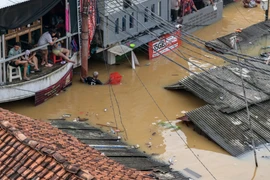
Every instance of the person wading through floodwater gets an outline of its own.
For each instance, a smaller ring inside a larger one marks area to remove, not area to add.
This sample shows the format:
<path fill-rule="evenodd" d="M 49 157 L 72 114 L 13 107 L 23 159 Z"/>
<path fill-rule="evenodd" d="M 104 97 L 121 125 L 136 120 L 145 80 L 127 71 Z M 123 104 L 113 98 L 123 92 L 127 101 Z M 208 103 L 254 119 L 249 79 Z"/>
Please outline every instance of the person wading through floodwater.
<path fill-rule="evenodd" d="M 109 79 L 106 83 L 102 83 L 98 78 L 99 73 L 96 70 L 93 74 L 93 77 L 89 76 L 87 77 L 83 77 L 81 76 L 80 80 L 82 81 L 80 82 L 86 83 L 90 85 L 109 85 L 107 84 L 115 85 L 119 85 L 121 83 L 122 77 L 118 72 L 116 72 L 110 73 L 110 75 Z"/>
<path fill-rule="evenodd" d="M 103 85 L 103 84 L 98 78 L 99 73 L 96 71 L 93 73 L 93 77 L 90 76 L 86 77 L 81 77 L 81 81 L 84 83 L 88 83 L 90 85 Z"/>

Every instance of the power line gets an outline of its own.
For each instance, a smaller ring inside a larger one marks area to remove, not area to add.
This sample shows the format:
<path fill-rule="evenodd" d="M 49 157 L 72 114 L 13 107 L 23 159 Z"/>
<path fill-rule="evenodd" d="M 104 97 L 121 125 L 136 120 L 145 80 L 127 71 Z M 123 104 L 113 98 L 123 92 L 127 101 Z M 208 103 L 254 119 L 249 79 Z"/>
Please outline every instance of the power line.
<path fill-rule="evenodd" d="M 253 147 L 255 162 L 256 167 L 258 167 L 258 165 L 256 153 L 254 139 L 254 134 L 252 126 L 252 122 L 250 118 L 250 114 L 248 102 L 246 96 L 246 90 L 244 84 L 242 73 L 242 68 L 240 65 L 240 73 L 242 86 L 243 90 L 243 93 L 245 100 L 247 115 L 247 121 L 248 119 L 251 135 L 252 147 Z M 237 51 L 237 36 L 234 37 L 236 38 L 234 39 L 235 43 L 236 53 Z M 238 57 L 238 62 L 240 62 L 239 58 Z M 235 33 L 236 35 L 237 35 L 237 33 Z"/>
<path fill-rule="evenodd" d="M 232 91 L 228 90 L 230 89 L 225 88 L 221 85 L 217 83 L 217 82 L 210 78 L 208 76 L 204 77 L 205 76 L 203 73 L 203 78 L 201 75 L 200 78 L 202 79 L 206 79 L 204 80 L 208 83 L 212 83 L 211 82 L 215 84 L 219 87 L 226 90 L 228 92 L 238 98 L 244 101 L 244 100 L 243 96 L 237 94 Z M 181 67 L 194 75 L 198 76 L 196 75 L 198 74 L 196 74 L 183 66 L 180 64 L 174 61 L 166 56 L 165 57 L 165 58 Z M 179 56 L 180 55 L 176 53 L 177 55 L 185 60 L 187 61 L 189 60 L 184 57 L 180 56 Z M 130 36 L 134 37 L 134 36 L 127 32 L 123 32 L 129 34 Z M 158 37 L 154 34 L 153 34 L 158 40 L 160 38 Z M 175 53 L 176 52 L 174 50 L 170 49 L 171 51 Z M 270 110 L 263 108 L 267 111 L 268 111 Z M 134 19 L 137 21 L 139 21 L 136 18 Z M 261 106 L 259 105 L 255 103 L 256 105 Z M 150 31 L 148 30 L 146 29 L 146 31 Z M 192 62 L 188 61 L 191 63 L 194 63 Z M 200 86 L 199 84 L 196 85 Z"/>
<path fill-rule="evenodd" d="M 140 78 L 135 70 L 134 71 L 136 74 L 139 80 L 149 95 L 155 104 L 163 115 L 167 121 L 171 124 L 171 123 L 168 118 L 162 110 L 158 104 L 155 100 L 153 96 L 151 94 L 147 88 L 144 84 L 142 80 Z M 178 135 L 182 140 L 188 148 L 196 158 L 204 167 L 210 174 L 214 179 L 216 179 L 214 175 L 211 172 L 206 166 L 198 157 L 195 153 L 188 145 L 179 133 L 176 130 L 176 132 Z M 130 63 L 129 57 L 128 59 L 127 55 L 126 54 L 126 56 Z"/>
<path fill-rule="evenodd" d="M 245 98 L 241 97 L 239 98 L 243 99 Z M 159 39 L 158 36 L 157 39 Z M 181 64 L 180 66 L 182 67 Z M 125 33 L 127 33 L 126 31 Z M 171 60 L 170 58 L 169 60 Z M 104 17 L 105 17 L 105 16 L 104 15 Z M 136 18 L 136 20 L 137 20 L 137 19 Z M 183 57 L 182 56 L 182 58 L 183 58 Z M 167 59 L 168 59 L 168 58 L 167 57 Z M 173 62 L 173 61 L 172 60 L 172 62 Z M 175 63 L 175 62 L 174 61 L 174 63 Z M 185 69 L 185 68 L 184 67 L 184 69 Z M 227 91 L 228 91 L 228 90 L 227 89 Z M 229 90 L 229 92 L 230 92 L 230 91 Z"/>
<path fill-rule="evenodd" d="M 124 130 L 126 136 L 126 140 L 128 140 L 128 135 L 125 127 L 123 123 L 121 110 L 120 109 L 119 103 L 113 88 L 111 84 L 107 84 L 109 85 L 109 90 L 111 102 L 113 110 L 114 117 L 116 125 L 117 128 L 117 123 L 116 118 L 115 111 L 113 103 L 111 94 L 113 94 L 118 110 L 120 121 L 121 124 Z M 103 51 L 103 58 L 107 72 L 108 76 L 110 75 L 109 73 L 109 69 L 107 65 L 106 61 L 104 57 L 105 57 L 105 51 Z M 102 39 L 100 27 L 99 30 L 99 34 L 102 41 L 103 41 Z"/>

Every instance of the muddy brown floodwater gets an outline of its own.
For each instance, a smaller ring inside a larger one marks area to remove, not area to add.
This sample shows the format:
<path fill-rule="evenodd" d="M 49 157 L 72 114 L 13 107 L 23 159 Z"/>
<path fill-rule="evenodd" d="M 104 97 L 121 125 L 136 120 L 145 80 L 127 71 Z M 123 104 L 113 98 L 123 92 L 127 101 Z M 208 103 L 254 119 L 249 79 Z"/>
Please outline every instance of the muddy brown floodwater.
<path fill-rule="evenodd" d="M 157 158 L 167 161 L 171 158 L 174 163 L 171 167 L 181 171 L 185 168 L 188 168 L 203 176 L 199 179 L 214 179 L 206 169 L 208 169 L 216 179 L 222 179 L 226 180 L 235 179 L 239 180 L 256 179 L 269 179 L 270 160 L 261 158 L 264 155 L 270 154 L 262 149 L 258 153 L 259 167 L 255 173 L 254 159 L 252 153 L 240 158 L 234 158 L 216 144 L 193 131 L 192 128 L 187 127 L 175 118 L 184 115 L 184 113 L 204 105 L 206 103 L 189 93 L 184 91 L 167 91 L 163 87 L 176 82 L 182 78 L 190 74 L 178 66 L 161 57 L 151 61 L 147 60 L 147 55 L 143 53 L 137 54 L 141 66 L 136 68 L 136 72 L 132 70 L 130 64 L 126 61 L 120 65 L 108 66 L 110 72 L 118 72 L 123 75 L 122 84 L 117 86 L 112 87 L 113 93 L 108 86 L 90 86 L 79 83 L 79 78 L 78 74 L 79 70 L 75 70 L 75 76 L 73 80 L 73 85 L 64 92 L 42 104 L 36 107 L 33 104 L 33 99 L 29 99 L 11 103 L 1 104 L 2 107 L 18 113 L 26 115 L 30 117 L 45 120 L 58 118 L 67 112 L 73 116 L 68 120 L 72 120 L 78 116 L 89 119 L 89 123 L 96 126 L 96 123 L 105 124 L 117 125 L 120 130 L 126 130 L 127 136 L 123 133 L 119 133 L 129 144 L 140 145 L 140 149 L 149 153 L 156 154 Z M 210 26 L 205 27 L 193 34 L 205 40 L 211 40 L 221 36 L 232 32 L 238 28 L 244 28 L 250 25 L 264 20 L 264 13 L 259 7 L 252 9 L 246 9 L 242 8 L 242 4 L 238 2 L 225 7 L 222 20 Z M 186 55 L 190 60 L 201 67 L 208 68 L 213 67 L 211 64 L 220 65 L 224 62 L 217 58 L 207 59 L 204 53 L 199 51 L 200 56 L 180 47 L 181 50 L 191 55 Z M 101 80 L 105 82 L 108 78 L 108 72 L 102 61 L 90 61 L 90 74 L 95 70 L 99 71 Z M 171 52 L 166 55 L 180 63 L 185 67 L 193 71 L 198 72 L 198 68 L 187 62 Z M 168 120 L 180 126 L 180 130 L 167 129 L 157 123 Z M 186 143 L 193 150 L 194 154 L 187 148 Z M 203 58 L 210 63 L 198 60 L 198 58 Z M 150 142 L 152 145 L 150 149 L 146 144 Z M 109 131 L 108 128 L 103 127 L 102 130 Z M 184 47 L 190 47 L 184 43 Z M 205 165 L 203 166 L 199 161 L 199 160 Z M 106 107 L 107 111 L 103 111 Z"/>

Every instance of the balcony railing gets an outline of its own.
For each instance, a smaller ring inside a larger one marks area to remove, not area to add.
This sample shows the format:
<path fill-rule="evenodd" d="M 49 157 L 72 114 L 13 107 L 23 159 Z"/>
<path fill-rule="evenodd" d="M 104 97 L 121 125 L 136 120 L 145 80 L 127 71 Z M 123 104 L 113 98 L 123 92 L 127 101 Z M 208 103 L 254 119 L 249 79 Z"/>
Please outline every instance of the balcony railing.
<path fill-rule="evenodd" d="M 1 36 L 0 45 L 0 85 L 5 85 L 7 81 L 7 66 L 8 62 L 18 58 L 26 54 L 25 53 L 25 52 L 12 57 L 6 58 L 5 53 L 6 52 L 5 45 L 5 36 L 3 35 Z M 79 33 L 74 33 L 72 34 L 67 34 L 67 36 L 61 38 L 56 41 L 57 42 L 59 42 L 65 40 L 74 36 L 78 34 Z M 30 52 L 35 52 L 41 49 L 50 45 L 49 43 L 44 45 L 36 47 L 37 48 L 30 49 Z"/>

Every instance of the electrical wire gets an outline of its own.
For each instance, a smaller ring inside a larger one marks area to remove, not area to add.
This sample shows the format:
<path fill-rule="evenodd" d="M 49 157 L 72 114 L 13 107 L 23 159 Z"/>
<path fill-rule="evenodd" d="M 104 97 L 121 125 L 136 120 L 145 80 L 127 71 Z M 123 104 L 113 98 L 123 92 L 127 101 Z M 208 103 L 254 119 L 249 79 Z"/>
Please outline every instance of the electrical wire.
<path fill-rule="evenodd" d="M 211 82 L 215 84 L 219 87 L 224 89 L 224 88 L 223 86 L 217 83 L 212 79 L 206 76 L 207 77 L 203 77 L 207 79 L 203 79 L 207 82 L 205 83 L 211 83 Z M 227 91 L 228 92 L 233 95 L 240 99 L 244 102 L 244 97 L 237 94 L 232 91 L 229 91 L 231 90 L 225 88 L 226 89 Z M 170 60 L 167 56 L 166 58 L 173 62 L 177 64 L 186 70 L 189 71 L 189 70 L 181 65 L 182 64 L 177 63 L 171 59 Z M 257 104 L 253 102 L 255 104 L 261 107 L 262 108 L 263 108 L 268 111 L 270 110 L 266 109 L 258 104 Z M 192 72 L 189 72 L 193 74 L 194 75 L 198 75 Z M 132 35 L 128 33 L 130 36 L 134 36 Z M 200 79 L 202 79 L 202 76 L 200 76 Z M 196 85 L 200 86 L 199 84 Z M 172 51 L 174 52 L 173 49 Z M 200 87 L 203 88 L 205 87 Z M 125 33 L 127 33 L 126 31 Z M 156 38 L 158 38 L 157 36 Z M 209 80 L 210 79 L 210 82 Z"/>
<path fill-rule="evenodd" d="M 160 38 L 158 37 L 154 34 L 152 32 L 152 36 L 153 35 L 158 39 Z M 146 26 L 145 28 L 143 24 L 139 24 L 142 25 L 146 30 Z M 189 62 L 191 63 L 196 66 L 193 62 Z M 171 51 L 175 53 L 174 50 L 171 50 Z M 188 60 L 184 58 L 180 56 L 182 58 L 186 60 Z M 176 53 L 178 56 L 180 55 Z M 204 71 L 206 70 L 200 69 Z M 138 20 L 136 19 L 135 19 L 136 21 Z M 151 33 L 150 31 L 149 33 Z M 181 65 L 180 64 L 180 66 L 181 66 Z M 216 82 L 215 81 L 215 83 L 216 83 Z M 235 94 L 235 93 L 234 92 L 234 94 Z M 243 97 L 242 96 L 242 98 L 243 98 Z"/>
<path fill-rule="evenodd" d="M 252 122 L 250 118 L 249 104 L 248 103 L 246 96 L 246 90 L 244 84 L 242 73 L 242 68 L 240 65 L 240 73 L 242 86 L 243 90 L 243 94 L 245 98 L 246 109 L 247 113 L 247 121 L 249 122 L 249 126 L 251 134 L 251 138 L 253 150 L 254 152 L 255 166 L 258 167 L 257 157 L 255 147 L 254 138 L 254 134 L 252 126 Z M 235 46 L 237 52 L 237 39 L 236 41 L 237 36 L 235 36 L 234 42 L 235 40 Z M 238 62 L 240 62 L 239 58 L 238 57 Z M 237 35 L 237 33 L 235 34 Z"/>
<path fill-rule="evenodd" d="M 105 17 L 105 16 L 104 15 L 104 17 Z"/>
<path fill-rule="evenodd" d="M 121 124 L 123 129 L 124 129 L 125 134 L 126 138 L 127 141 L 128 139 L 128 134 L 123 122 L 122 117 L 122 115 L 118 100 L 115 93 L 113 88 L 111 84 L 107 84 L 109 85 L 109 90 L 111 102 L 113 110 L 114 117 L 115 119 L 116 126 L 117 128 L 117 124 L 116 117 L 114 107 L 112 99 L 111 94 L 113 94 L 118 110 L 120 121 Z M 108 76 L 110 76 L 109 70 L 108 66 L 104 57 L 105 57 L 105 51 L 103 51 L 103 58 L 107 72 Z M 101 34 L 101 30 L 99 27 L 99 34 L 102 41 L 100 42 L 104 42 L 103 41 Z"/>
<path fill-rule="evenodd" d="M 137 74 L 136 75 L 143 86 L 153 101 L 163 115 L 170 124 L 171 124 L 171 123 L 168 118 L 158 104 L 155 100 L 154 98 L 149 91 L 141 79 L 138 75 L 136 71 L 135 70 L 133 71 Z M 216 178 L 206 166 L 198 157 L 195 153 L 188 145 L 180 134 L 176 131 L 176 132 L 178 135 L 189 149 L 192 153 L 197 159 L 204 167 L 210 174 L 215 180 Z M 130 62 L 129 58 L 126 56 L 129 61 Z"/>

